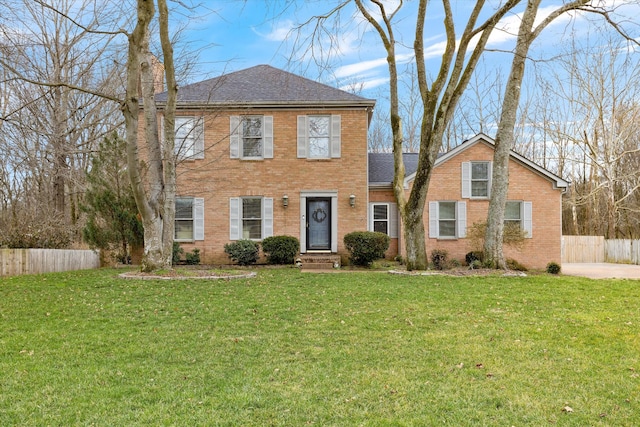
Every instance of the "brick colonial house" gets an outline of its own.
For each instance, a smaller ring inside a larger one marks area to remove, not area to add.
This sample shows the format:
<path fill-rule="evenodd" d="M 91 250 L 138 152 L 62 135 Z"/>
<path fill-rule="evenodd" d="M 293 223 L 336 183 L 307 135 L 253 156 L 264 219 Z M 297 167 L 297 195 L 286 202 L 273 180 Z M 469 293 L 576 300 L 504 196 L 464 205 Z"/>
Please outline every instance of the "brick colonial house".
<path fill-rule="evenodd" d="M 177 170 L 176 239 L 186 251 L 199 247 L 203 263 L 228 263 L 223 245 L 239 239 L 261 240 L 272 235 L 291 235 L 299 239 L 301 254 L 333 254 L 347 260 L 342 237 L 351 231 L 374 230 L 386 232 L 393 239 L 387 257 L 402 253 L 401 229 L 391 188 L 393 164 L 389 153 L 368 153 L 368 128 L 375 102 L 266 65 L 261 65 L 183 87 L 179 90 L 176 117 L 176 150 L 180 160 Z M 465 226 L 485 219 L 491 183 L 492 142 L 487 136 L 479 135 L 440 157 L 431 180 L 425 224 L 429 231 L 427 249 L 447 249 L 451 257 L 462 259 L 469 250 Z M 521 252 L 507 254 L 529 267 L 542 268 L 550 261 L 560 262 L 561 238 L 561 194 L 567 182 L 512 152 L 508 213 L 510 221 L 518 221 L 530 236 Z M 411 185 L 417 157 L 407 153 L 407 190 Z M 160 112 L 167 95 L 162 93 L 157 96 Z"/>

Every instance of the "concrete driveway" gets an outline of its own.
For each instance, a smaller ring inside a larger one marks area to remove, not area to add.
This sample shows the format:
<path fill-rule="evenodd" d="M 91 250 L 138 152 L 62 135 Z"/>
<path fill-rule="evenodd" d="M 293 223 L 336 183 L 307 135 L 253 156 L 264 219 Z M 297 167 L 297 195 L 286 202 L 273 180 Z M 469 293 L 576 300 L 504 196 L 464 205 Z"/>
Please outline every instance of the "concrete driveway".
<path fill-rule="evenodd" d="M 561 273 L 565 275 L 580 276 L 595 279 L 613 278 L 636 279 L 640 279 L 640 265 L 639 265 L 604 263 L 563 263 Z"/>

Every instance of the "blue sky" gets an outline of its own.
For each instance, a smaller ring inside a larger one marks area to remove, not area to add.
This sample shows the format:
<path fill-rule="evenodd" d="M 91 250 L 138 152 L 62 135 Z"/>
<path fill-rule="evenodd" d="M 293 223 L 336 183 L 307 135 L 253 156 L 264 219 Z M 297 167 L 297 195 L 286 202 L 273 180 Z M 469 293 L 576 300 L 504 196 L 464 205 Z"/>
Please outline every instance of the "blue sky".
<path fill-rule="evenodd" d="M 331 68 L 320 73 L 308 55 L 291 61 L 293 37 L 309 33 L 310 26 L 298 34 L 293 28 L 314 15 L 326 13 L 335 2 L 314 0 L 298 1 L 288 4 L 278 0 L 221 0 L 206 2 L 200 20 L 191 20 L 185 35 L 193 45 L 201 48 L 198 73 L 193 79 L 198 80 L 260 64 L 268 64 L 343 88 L 356 84 L 363 88 L 363 94 L 370 94 L 384 86 L 388 79 L 384 52 L 377 36 L 352 8 L 344 12 L 340 30 L 333 41 Z M 572 34 L 579 36 L 587 34 L 588 18 L 573 15 L 561 18 L 546 30 L 536 43 L 533 53 L 539 59 L 549 58 L 556 54 L 558 46 Z M 438 2 L 431 2 L 428 11 L 426 45 L 427 64 L 434 72 L 439 64 L 444 40 L 442 29 L 443 14 Z M 508 65 L 511 57 L 502 51 L 512 48 L 519 17 L 514 13 L 505 18 L 500 31 L 494 31 L 489 47 L 497 51 L 488 54 L 492 65 Z M 398 57 L 405 61 L 412 61 L 411 50 L 416 2 L 406 2 L 404 16 L 399 16 L 397 38 L 404 43 L 397 48 Z M 607 0 L 607 4 L 616 3 L 621 17 L 627 20 L 628 26 L 639 35 L 635 22 L 640 22 L 640 6 L 627 1 Z M 452 2 L 458 28 L 462 29 L 474 2 L 461 0 Z M 543 1 L 539 16 L 562 3 L 557 1 Z M 332 43 L 324 36 L 322 45 L 325 49 Z M 498 2 L 489 0 L 489 4 Z"/>

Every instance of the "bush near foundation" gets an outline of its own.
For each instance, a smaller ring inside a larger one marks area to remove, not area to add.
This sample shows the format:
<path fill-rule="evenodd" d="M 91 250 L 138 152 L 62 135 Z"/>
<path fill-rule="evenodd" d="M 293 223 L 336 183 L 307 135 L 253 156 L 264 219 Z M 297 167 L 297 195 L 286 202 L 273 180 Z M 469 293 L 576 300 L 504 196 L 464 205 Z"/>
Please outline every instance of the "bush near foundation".
<path fill-rule="evenodd" d="M 345 247 L 350 252 L 350 260 L 352 264 L 362 266 L 368 266 L 377 259 L 384 258 L 385 253 L 389 247 L 390 239 L 388 235 L 378 232 L 361 231 L 346 234 L 343 240 Z"/>
<path fill-rule="evenodd" d="M 280 235 L 282 236 L 273 236 L 265 238 L 262 242 L 262 249 L 267 258 L 267 262 L 270 264 L 277 264 L 286 265 L 293 264 L 298 253 L 300 245 L 298 239 L 292 236 Z"/>

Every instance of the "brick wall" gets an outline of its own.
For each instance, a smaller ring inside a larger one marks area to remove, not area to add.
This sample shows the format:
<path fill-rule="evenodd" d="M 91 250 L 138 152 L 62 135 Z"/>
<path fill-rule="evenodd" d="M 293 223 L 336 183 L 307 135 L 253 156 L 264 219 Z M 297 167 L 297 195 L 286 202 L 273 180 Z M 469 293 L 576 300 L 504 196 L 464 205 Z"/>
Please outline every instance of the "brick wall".
<path fill-rule="evenodd" d="M 533 227 L 532 238 L 526 239 L 521 249 L 505 246 L 504 250 L 506 258 L 512 258 L 529 268 L 544 269 L 549 261 L 561 262 L 561 190 L 553 188 L 553 183 L 546 178 L 530 170 L 512 159 L 509 168 L 509 181 L 508 200 L 532 202 L 533 211 L 532 216 Z M 456 239 L 452 240 L 429 238 L 428 233 L 429 228 L 428 201 L 465 201 L 467 205 L 467 231 L 475 222 L 486 222 L 489 200 L 461 199 L 461 163 L 471 161 L 493 161 L 493 149 L 480 141 L 437 166 L 433 172 L 428 190 L 424 217 L 427 251 L 428 256 L 433 249 L 443 249 L 448 251 L 449 257 L 464 261 L 465 253 L 474 250 L 469 239 Z M 390 202 L 394 197 L 389 189 L 389 192 L 370 191 L 371 200 L 383 201 L 386 196 Z M 404 244 L 400 238 L 400 252 L 405 255 Z"/>
<path fill-rule="evenodd" d="M 247 196 L 273 197 L 274 201 L 274 235 L 289 235 L 301 239 L 301 224 L 300 193 L 307 191 L 326 191 L 337 192 L 338 227 L 338 251 L 344 255 L 343 236 L 348 232 L 367 229 L 367 138 L 368 112 L 365 108 L 351 109 L 309 110 L 304 111 L 289 109 L 226 111 L 205 114 L 205 160 L 184 161 L 177 167 L 177 196 L 202 197 L 205 201 L 205 240 L 181 244 L 186 252 L 197 246 L 201 251 L 202 263 L 225 263 L 229 260 L 224 252 L 224 244 L 229 242 L 229 198 Z M 243 114 L 261 114 L 273 116 L 274 159 L 242 160 L 229 158 L 229 116 Z M 301 114 L 341 114 L 341 158 L 322 160 L 297 159 L 297 117 Z M 356 196 L 355 208 L 350 206 L 348 197 L 352 194 Z M 283 207 L 282 197 L 288 195 L 288 207 Z"/>

